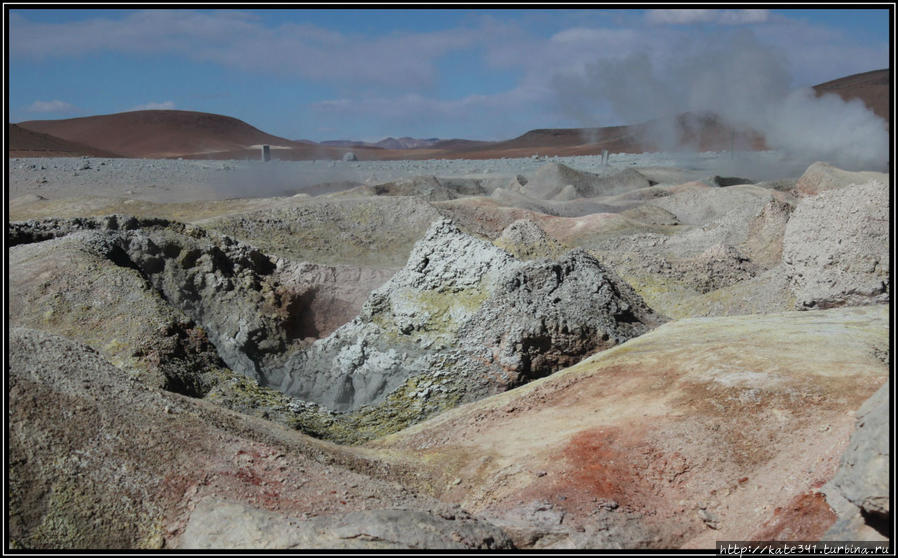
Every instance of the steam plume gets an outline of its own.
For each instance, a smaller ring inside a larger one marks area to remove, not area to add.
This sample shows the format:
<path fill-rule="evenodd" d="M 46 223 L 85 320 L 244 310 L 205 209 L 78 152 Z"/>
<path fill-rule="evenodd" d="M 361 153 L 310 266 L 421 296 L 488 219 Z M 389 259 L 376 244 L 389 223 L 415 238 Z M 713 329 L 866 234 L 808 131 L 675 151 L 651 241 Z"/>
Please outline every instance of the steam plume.
<path fill-rule="evenodd" d="M 850 170 L 889 170 L 889 141 L 887 124 L 857 100 L 846 102 L 831 93 L 818 98 L 812 89 L 793 89 L 784 53 L 760 43 L 750 31 L 740 31 L 702 42 L 682 45 L 681 56 L 668 56 L 664 65 L 656 63 L 663 57 L 651 58 L 646 52 L 615 59 L 600 59 L 587 66 L 582 74 L 555 77 L 554 84 L 561 109 L 587 127 L 596 125 L 595 116 L 603 106 L 608 107 L 622 120 L 630 124 L 652 121 L 645 139 L 665 150 L 684 149 L 678 143 L 683 135 L 675 116 L 682 113 L 716 113 L 725 123 L 738 129 L 751 128 L 761 133 L 770 149 L 780 151 L 793 168 L 799 171 L 814 161 L 822 160 Z"/>

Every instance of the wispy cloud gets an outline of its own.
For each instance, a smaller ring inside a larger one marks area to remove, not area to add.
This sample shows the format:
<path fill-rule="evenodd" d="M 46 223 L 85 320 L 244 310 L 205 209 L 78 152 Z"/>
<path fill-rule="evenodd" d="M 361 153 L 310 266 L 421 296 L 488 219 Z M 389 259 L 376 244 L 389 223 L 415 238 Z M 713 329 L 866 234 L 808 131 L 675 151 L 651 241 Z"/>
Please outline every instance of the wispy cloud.
<path fill-rule="evenodd" d="M 169 110 L 174 109 L 176 105 L 173 101 L 169 100 L 162 102 L 150 102 L 143 104 L 139 105 L 127 110 L 131 111 L 152 110 Z"/>
<path fill-rule="evenodd" d="M 519 134 L 546 121 L 545 109 L 534 110 L 535 107 L 548 107 L 553 93 L 548 87 L 524 85 L 504 92 L 488 95 L 472 95 L 452 100 L 438 99 L 415 93 L 389 97 L 341 98 L 314 103 L 311 108 L 316 117 L 324 122 L 344 122 L 347 118 L 379 122 L 381 129 L 390 129 L 394 135 L 412 135 L 428 134 L 435 126 L 459 137 L 475 139 L 502 139 Z M 488 130 L 487 134 L 477 134 L 472 137 L 471 130 Z"/>
<path fill-rule="evenodd" d="M 432 85 L 437 78 L 436 59 L 450 52 L 470 47 L 478 41 L 476 29 L 454 29 L 422 33 L 407 32 L 376 36 L 346 34 L 310 25 L 289 23 L 267 27 L 251 14 L 227 11 L 213 12 L 152 10 L 134 13 L 120 20 L 102 18 L 62 23 L 37 23 L 14 14 L 10 18 L 10 52 L 12 56 L 43 58 L 69 56 L 101 51 L 141 53 L 176 53 L 195 60 L 212 62 L 253 72 L 265 72 L 340 82 L 371 83 L 401 87 L 422 87 Z"/>
<path fill-rule="evenodd" d="M 652 24 L 672 24 L 677 25 L 699 23 L 713 23 L 731 25 L 758 23 L 766 22 L 770 16 L 769 10 L 761 9 L 729 10 L 695 9 L 660 9 L 646 11 L 646 20 Z"/>
<path fill-rule="evenodd" d="M 46 101 L 36 100 L 26 108 L 27 112 L 42 113 L 67 112 L 74 110 L 74 106 L 72 104 L 58 100 Z"/>

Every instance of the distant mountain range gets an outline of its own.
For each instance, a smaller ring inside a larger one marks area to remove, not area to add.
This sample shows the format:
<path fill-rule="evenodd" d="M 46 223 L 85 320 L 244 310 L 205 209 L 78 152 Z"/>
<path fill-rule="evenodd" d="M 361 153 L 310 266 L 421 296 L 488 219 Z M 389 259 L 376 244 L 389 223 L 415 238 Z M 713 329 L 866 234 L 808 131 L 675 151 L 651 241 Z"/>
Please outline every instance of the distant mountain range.
<path fill-rule="evenodd" d="M 623 126 L 595 128 L 541 129 L 529 131 L 513 139 L 492 142 L 460 139 L 389 137 L 377 142 L 350 140 L 331 140 L 317 143 L 309 140 L 291 140 L 266 133 L 236 118 L 200 112 L 171 110 L 150 110 L 58 120 L 33 120 L 9 125 L 8 156 L 116 156 L 142 158 L 258 159 L 260 144 L 272 145 L 272 158 L 287 160 L 340 159 L 350 150 L 361 160 L 456 158 L 477 159 L 539 155 L 590 155 L 611 152 L 640 152 L 658 149 L 649 141 L 652 122 Z M 763 149 L 765 141 L 757 132 L 745 129 L 732 130 L 714 114 L 687 113 L 676 116 L 679 141 L 702 150 L 728 150 L 736 141 L 740 149 Z M 888 122 L 890 117 L 890 70 L 884 69 L 849 76 L 814 86 L 817 94 L 834 93 L 845 99 L 860 99 L 874 112 Z"/>

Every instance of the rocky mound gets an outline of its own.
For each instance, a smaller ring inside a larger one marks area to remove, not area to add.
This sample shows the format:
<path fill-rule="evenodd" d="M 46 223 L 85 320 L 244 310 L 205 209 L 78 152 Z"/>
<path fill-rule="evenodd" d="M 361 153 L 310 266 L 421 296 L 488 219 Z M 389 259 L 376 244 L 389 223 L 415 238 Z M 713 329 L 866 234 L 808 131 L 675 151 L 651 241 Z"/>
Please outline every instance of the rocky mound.
<path fill-rule="evenodd" d="M 666 196 L 653 199 L 647 203 L 672 213 L 680 223 L 692 225 L 706 225 L 729 214 L 729 220 L 745 223 L 756 214 L 758 210 L 772 198 L 770 191 L 750 185 L 741 185 L 724 188 L 707 187 L 703 188 L 692 188 Z"/>
<path fill-rule="evenodd" d="M 784 239 L 783 260 L 797 298 L 797 307 L 802 308 L 880 303 L 889 301 L 890 260 L 889 243 L 889 189 L 887 182 L 873 181 L 866 183 L 823 192 L 817 196 L 804 199 L 798 204 L 787 225 Z"/>
<path fill-rule="evenodd" d="M 527 181 L 522 188 L 522 193 L 537 199 L 562 201 L 573 199 L 577 197 L 587 198 L 615 194 L 626 191 L 648 187 L 653 184 L 636 170 L 628 169 L 609 176 L 605 176 L 573 169 L 563 164 L 551 162 L 544 165 L 531 175 L 527 176 Z"/>
<path fill-rule="evenodd" d="M 256 211 L 205 221 L 203 226 L 256 246 L 264 252 L 296 261 L 304 261 L 332 265 L 350 265 L 383 268 L 398 268 L 404 264 L 413 245 L 440 214 L 428 202 L 416 197 L 391 197 L 347 198 L 312 198 L 294 206 Z"/>
<path fill-rule="evenodd" d="M 260 413 L 320 436 L 351 442 L 392 431 L 447 407 L 519 385 L 573 363 L 587 355 L 649 330 L 660 319 L 617 277 L 584 251 L 573 251 L 555 261 L 521 262 L 488 242 L 469 236 L 447 221 L 438 221 L 417 245 L 405 268 L 367 298 L 360 316 L 309 347 L 310 342 L 337 326 L 362 296 L 365 287 L 389 277 L 389 273 L 292 263 L 268 256 L 250 246 L 192 225 L 120 216 L 102 218 L 13 223 L 11 235 L 23 250 L 47 244 L 41 239 L 70 233 L 63 241 L 80 242 L 102 269 L 122 269 L 160 308 L 156 314 L 177 316 L 184 325 L 175 337 L 186 362 L 199 362 L 192 375 L 164 385 L 181 393 L 213 399 L 231 408 Z M 80 292 L 117 301 L 93 318 L 107 317 L 110 324 L 125 319 L 128 293 L 85 281 L 80 271 L 67 269 Z M 123 335 L 118 346 L 125 357 L 159 358 L 160 352 L 141 352 L 135 336 Z M 341 289 L 332 287 L 335 274 L 349 274 L 358 281 Z M 78 331 L 71 322 L 84 312 L 70 313 L 60 332 Z M 231 370 L 259 383 L 255 387 L 232 378 Z M 99 345 L 101 341 L 78 333 L 76 337 Z M 40 318 L 31 316 L 22 325 L 38 325 Z M 211 345 L 216 349 L 210 360 L 204 356 Z M 336 417 L 331 410 L 356 412 Z M 193 346 L 195 333 L 205 345 Z M 176 334 L 169 325 L 162 336 Z M 102 327 L 97 334 L 112 334 Z M 403 416 L 393 416 L 399 406 Z"/>
<path fill-rule="evenodd" d="M 315 548 L 509 548 L 508 538 L 501 530 L 457 508 L 447 506 L 393 482 L 398 476 L 382 463 L 347 452 L 268 422 L 243 416 L 197 400 L 145 387 L 83 345 L 44 332 L 15 328 L 9 332 L 8 501 L 10 547 L 38 549 L 221 548 L 249 548 L 261 545 L 260 532 L 264 532 L 266 548 L 310 547 Z"/>
<path fill-rule="evenodd" d="M 519 385 L 571 364 L 589 354 L 614 345 L 648 330 L 661 321 L 624 282 L 583 251 L 572 251 L 558 261 L 521 262 L 487 242 L 463 233 L 448 220 L 436 221 L 414 248 L 406 266 L 382 287 L 372 293 L 358 318 L 286 362 L 281 369 L 268 372 L 269 379 L 285 393 L 339 410 L 349 410 L 380 401 L 402 386 L 427 385 L 413 397 L 443 401 L 471 400 Z"/>
<path fill-rule="evenodd" d="M 794 209 L 792 205 L 772 198 L 749 223 L 747 237 L 742 246 L 743 250 L 754 263 L 764 267 L 772 267 L 777 265 L 782 261 L 783 241 L 787 224 Z"/>
<path fill-rule="evenodd" d="M 424 511 L 398 510 L 369 510 L 300 519 L 281 513 L 268 511 L 223 501 L 208 501 L 202 503 L 193 513 L 180 540 L 180 548 L 189 549 L 376 549 L 444 549 L 461 550 L 470 549 L 493 550 L 514 548 L 508 536 L 500 529 L 484 521 L 477 520 L 462 512 L 438 514 Z"/>
<path fill-rule="evenodd" d="M 889 443 L 890 423 L 889 403 L 890 383 L 886 383 L 858 409 L 856 430 L 852 434 L 848 447 L 842 457 L 839 469 L 828 485 L 829 489 L 837 492 L 851 504 L 841 518 L 827 533 L 828 540 L 870 540 L 870 535 L 863 527 L 875 529 L 884 538 L 891 538 L 892 525 L 890 503 Z"/>
<path fill-rule="evenodd" d="M 824 162 L 816 162 L 809 166 L 796 183 L 793 191 L 800 196 L 812 196 L 828 190 L 837 189 L 853 184 L 861 184 L 876 180 L 887 183 L 889 182 L 888 174 L 884 173 L 868 171 L 846 171 Z"/>
<path fill-rule="evenodd" d="M 10 247 L 9 252 L 10 270 L 8 278 L 11 291 L 8 319 L 11 326 L 38 328 L 74 339 L 91 346 L 109 360 L 145 384 L 183 393 L 200 395 L 207 391 L 212 380 L 207 374 L 225 366 L 202 328 L 181 312 L 167 303 L 138 270 L 118 264 L 91 249 L 99 232 L 87 230 L 58 239 Z"/>
<path fill-rule="evenodd" d="M 265 383 L 261 364 L 323 336 L 355 316 L 370 291 L 388 279 L 393 272 L 295 263 L 270 257 L 252 247 L 225 236 L 210 234 L 198 227 L 159 219 L 142 220 L 126 216 L 110 216 L 102 218 L 64 219 L 11 223 L 9 236 L 13 245 L 31 243 L 11 250 L 14 258 L 21 262 L 13 278 L 15 287 L 33 304 L 13 306 L 12 320 L 24 320 L 21 325 L 34 325 L 39 321 L 34 312 L 42 312 L 46 323 L 49 316 L 59 322 L 57 330 L 98 346 L 118 347 L 128 357 L 141 337 L 151 340 L 153 328 L 172 329 L 174 323 L 198 324 L 230 369 Z M 146 318 L 132 323 L 127 332 L 106 327 L 127 320 L 132 304 L 142 302 L 132 309 L 147 312 Z M 53 272 L 66 290 L 49 290 L 33 283 Z M 58 303 L 82 295 L 78 300 L 98 301 L 96 310 L 74 311 L 79 307 Z M 87 319 L 99 321 L 102 327 L 79 333 L 77 325 Z M 129 331 L 138 323 L 151 329 L 142 333 Z M 41 240 L 69 235 L 52 245 Z M 71 263 L 85 260 L 74 270 Z M 66 258 L 66 249 L 74 254 Z M 85 276 L 92 269 L 94 277 Z"/>
<path fill-rule="evenodd" d="M 524 260 L 543 258 L 557 259 L 566 251 L 565 247 L 556 240 L 549 236 L 534 221 L 527 219 L 520 219 L 510 224 L 494 242 L 495 245 L 514 255 L 517 259 Z"/>
<path fill-rule="evenodd" d="M 698 256 L 677 262 L 673 267 L 675 272 L 696 288 L 700 293 L 705 293 L 735 284 L 753 277 L 757 274 L 758 267 L 754 264 L 736 248 L 730 245 L 720 243 L 710 247 Z"/>
<path fill-rule="evenodd" d="M 556 199 L 541 199 L 529 196 L 522 188 L 515 190 L 499 187 L 492 191 L 490 199 L 505 207 L 522 209 L 547 215 L 565 217 L 578 217 L 598 213 L 617 212 L 619 207 L 611 205 L 592 199 L 582 199 L 576 196 L 556 196 Z"/>
<path fill-rule="evenodd" d="M 712 548 L 716 540 L 818 540 L 837 518 L 820 488 L 834 476 L 855 421 L 851 413 L 887 380 L 890 368 L 875 355 L 888 346 L 889 308 L 883 305 L 804 312 L 678 320 L 526 386 L 449 411 L 395 435 L 372 442 L 368 446 L 412 456 L 416 482 L 433 489 L 444 501 L 470 506 L 514 537 L 515 543 L 533 548 Z"/>
<path fill-rule="evenodd" d="M 434 176 L 418 176 L 381 184 L 360 186 L 346 191 L 333 194 L 334 197 L 359 196 L 416 196 L 428 201 L 444 201 L 467 195 L 481 195 L 486 192 L 475 183 L 455 181 L 448 184 Z"/>

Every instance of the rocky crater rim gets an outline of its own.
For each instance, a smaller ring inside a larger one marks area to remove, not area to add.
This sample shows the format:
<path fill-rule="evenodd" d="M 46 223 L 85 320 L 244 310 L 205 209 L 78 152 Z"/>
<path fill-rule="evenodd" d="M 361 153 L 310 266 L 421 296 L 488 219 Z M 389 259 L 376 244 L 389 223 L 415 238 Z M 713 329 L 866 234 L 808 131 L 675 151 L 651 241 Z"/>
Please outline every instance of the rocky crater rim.
<path fill-rule="evenodd" d="M 87 219 L 53 219 L 9 224 L 14 246 L 83 231 L 85 248 L 123 266 L 136 269 L 161 296 L 202 328 L 229 369 L 290 396 L 297 411 L 319 407 L 316 412 L 358 412 L 373 406 L 401 406 L 403 397 L 420 406 L 420 414 L 410 419 L 415 422 L 458 403 L 503 391 L 571 365 L 589 355 L 645 332 L 662 321 L 625 282 L 581 248 L 568 251 L 558 257 L 522 261 L 489 242 L 464 233 L 451 219 L 436 219 L 414 246 L 405 267 L 369 295 L 357 317 L 309 345 L 308 308 L 284 275 L 304 268 L 299 264 L 266 255 L 252 246 L 202 228 L 161 219 L 143 220 L 121 215 Z M 551 240 L 536 224 L 520 224 L 513 228 L 541 243 Z"/>

